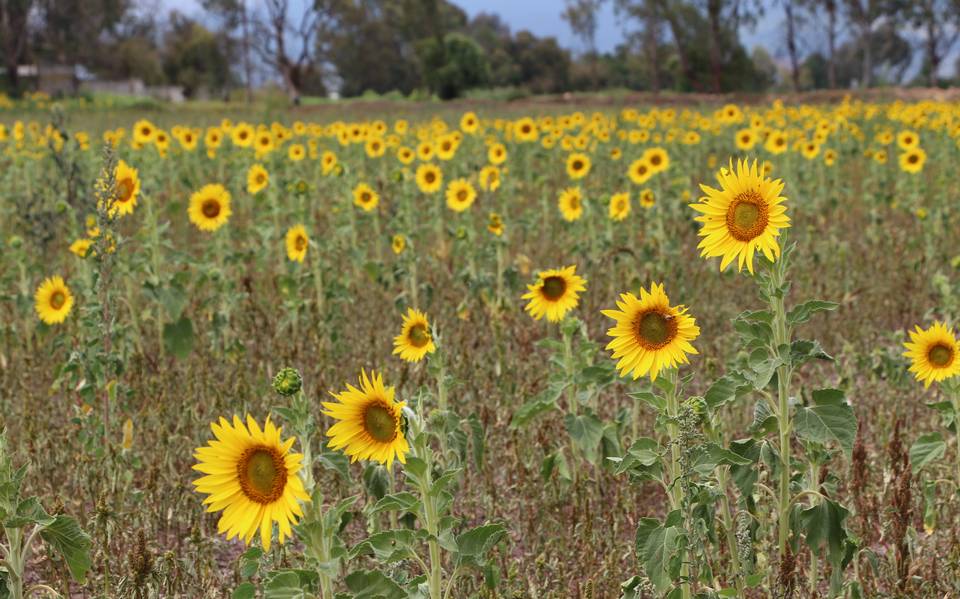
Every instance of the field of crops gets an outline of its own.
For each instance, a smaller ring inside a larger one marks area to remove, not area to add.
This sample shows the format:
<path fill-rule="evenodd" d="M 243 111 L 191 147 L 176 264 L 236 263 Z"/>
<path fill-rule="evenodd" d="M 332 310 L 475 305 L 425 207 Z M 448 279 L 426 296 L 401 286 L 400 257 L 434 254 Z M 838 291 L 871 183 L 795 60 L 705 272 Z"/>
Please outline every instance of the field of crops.
<path fill-rule="evenodd" d="M 830 104 L 563 107 L 551 106 L 354 110 L 342 121 L 331 110 L 291 112 L 121 109 L 8 103 L 0 116 L 0 481 L 0 597 L 483 598 L 960 597 L 960 443 L 955 424 L 960 412 L 960 210 L 955 179 L 960 158 L 960 104 L 929 101 L 873 103 L 849 98 Z"/>

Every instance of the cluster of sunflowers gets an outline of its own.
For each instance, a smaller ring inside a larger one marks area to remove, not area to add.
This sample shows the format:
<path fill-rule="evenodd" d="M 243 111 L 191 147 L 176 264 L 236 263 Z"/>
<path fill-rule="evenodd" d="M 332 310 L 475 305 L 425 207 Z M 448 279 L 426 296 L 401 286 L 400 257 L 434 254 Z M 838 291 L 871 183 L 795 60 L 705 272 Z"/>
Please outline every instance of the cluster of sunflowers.
<path fill-rule="evenodd" d="M 528 232 L 555 220 L 575 237 L 591 240 L 595 233 L 573 228 L 582 220 L 592 227 L 602 220 L 609 229 L 631 217 L 632 196 L 647 213 L 659 207 L 671 215 L 679 203 L 662 200 L 678 195 L 697 216 L 701 255 L 753 275 L 758 260 L 772 265 L 782 258 L 782 236 L 790 226 L 783 181 L 770 177 L 775 167 L 798 173 L 806 163 L 825 170 L 847 161 L 872 169 L 878 180 L 922 175 L 928 158 L 919 141 L 956 150 L 960 141 L 960 113 L 954 105 L 935 103 L 875 105 L 849 100 L 831 107 L 773 105 L 752 107 L 728 105 L 713 111 L 626 108 L 617 114 L 579 112 L 554 116 L 484 119 L 469 111 L 453 126 L 438 117 L 425 122 L 393 121 L 255 124 L 228 120 L 203 128 L 179 125 L 167 130 L 147 120 L 101 133 L 104 144 L 123 159 L 113 163 L 101 217 L 114 224 L 130 217 L 146 203 L 151 228 L 158 228 L 152 186 L 172 172 L 187 172 L 192 186 L 184 219 L 200 235 L 221 235 L 238 212 L 269 195 L 277 252 L 281 246 L 290 269 L 312 260 L 315 267 L 325 259 L 317 242 L 331 232 L 312 217 L 313 211 L 283 204 L 281 198 L 307 196 L 315 183 L 334 195 L 330 210 L 347 216 L 353 245 L 389 246 L 398 257 L 431 235 L 415 219 L 420 211 L 435 210 L 437 254 L 443 256 L 447 221 L 458 227 L 455 237 L 478 244 L 464 219 L 483 205 L 485 229 L 497 247 L 497 277 L 504 271 L 501 254 L 511 223 L 526 223 L 540 201 L 540 224 L 517 226 Z M 194 482 L 210 512 L 221 512 L 218 531 L 250 543 L 257 535 L 268 550 L 276 527 L 280 544 L 290 537 L 311 496 L 303 478 L 313 466 L 269 418 L 262 426 L 250 415 L 211 423 L 214 441 L 196 450 L 196 470 L 205 475 Z M 656 379 L 687 364 L 701 330 L 685 305 L 673 305 L 662 283 L 651 283 L 637 293 L 623 292 L 603 314 L 613 320 L 607 347 L 621 377 Z M 361 373 L 359 381 L 320 405 L 331 422 L 328 447 L 357 460 L 403 465 L 412 449 L 404 428 L 408 407 L 378 373 Z M 927 386 L 940 381 L 960 401 L 960 346 L 950 325 L 938 321 L 927 329 L 916 328 L 906 346 L 911 371 Z M 522 298 L 532 319 L 561 322 L 575 310 L 588 282 L 574 265 L 540 271 Z M 91 134 L 19 121 L 0 130 L 4 153 L 19 163 L 76 149 L 81 155 L 92 152 Z M 432 325 L 418 307 L 415 279 L 393 352 L 405 361 L 419 362 L 437 350 Z M 35 312 L 46 326 L 64 323 L 78 303 L 64 277 L 47 277 L 35 291 Z M 697 201 L 677 170 L 705 161 L 711 169 L 734 151 L 759 155 L 761 160 L 733 160 L 718 169 L 716 188 L 703 184 Z M 90 218 L 68 248 L 78 259 L 94 258 L 94 246 L 114 251 L 112 238 L 102 247 L 99 221 Z M 355 218 L 373 218 L 373 240 L 358 240 Z M 895 142 L 902 176 L 884 165 Z M 530 173 L 544 173 L 541 187 L 526 186 Z M 416 277 L 416 255 L 409 255 L 411 277 Z M 380 219 L 392 230 L 384 236 Z M 952 156 L 940 150 L 931 156 Z"/>

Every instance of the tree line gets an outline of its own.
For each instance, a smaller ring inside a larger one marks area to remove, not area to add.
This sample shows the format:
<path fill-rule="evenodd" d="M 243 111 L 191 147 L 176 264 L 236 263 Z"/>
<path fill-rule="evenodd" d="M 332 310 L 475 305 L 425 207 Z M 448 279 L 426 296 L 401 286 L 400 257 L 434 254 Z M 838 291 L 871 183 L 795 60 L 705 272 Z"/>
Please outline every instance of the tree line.
<path fill-rule="evenodd" d="M 279 82 L 292 98 L 336 91 L 347 97 L 369 93 L 433 94 L 450 99 L 475 88 L 510 88 L 522 93 L 546 93 L 613 88 L 707 92 L 760 91 L 776 86 L 795 90 L 893 84 L 948 85 L 943 72 L 960 34 L 960 0 L 563 0 L 562 16 L 583 47 L 575 54 L 552 38 L 512 29 L 496 14 L 480 13 L 472 17 L 450 0 L 201 0 L 202 14 L 192 16 L 165 10 L 159 0 L 0 0 L 0 46 L 4 54 L 4 85 L 13 94 L 25 88 L 17 64 L 80 64 L 103 79 L 139 78 L 148 84 L 181 85 L 187 95 L 253 88 L 264 82 Z M 597 50 L 598 16 L 609 3 L 625 36 L 612 52 Z M 761 20 L 778 28 L 769 47 L 745 48 L 740 34 Z"/>

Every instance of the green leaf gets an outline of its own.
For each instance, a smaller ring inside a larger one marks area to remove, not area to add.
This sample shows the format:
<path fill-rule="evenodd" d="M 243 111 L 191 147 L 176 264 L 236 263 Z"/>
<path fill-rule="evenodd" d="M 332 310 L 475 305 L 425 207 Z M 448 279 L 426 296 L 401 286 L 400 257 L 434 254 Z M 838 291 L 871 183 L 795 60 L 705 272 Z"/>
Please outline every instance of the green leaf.
<path fill-rule="evenodd" d="M 249 582 L 244 582 L 237 586 L 231 594 L 231 599 L 255 599 L 256 586 Z"/>
<path fill-rule="evenodd" d="M 370 510 L 369 515 L 374 515 L 385 512 L 400 511 L 415 511 L 416 506 L 419 504 L 419 499 L 411 493 L 407 492 L 401 492 L 399 493 L 387 495 L 380 499 Z"/>
<path fill-rule="evenodd" d="M 649 391 L 628 392 L 628 396 L 634 399 L 642 402 L 652 407 L 659 412 L 662 412 L 666 407 L 666 402 L 664 398 Z"/>
<path fill-rule="evenodd" d="M 18 504 L 14 515 L 5 520 L 2 525 L 6 528 L 21 528 L 31 524 L 38 524 L 45 527 L 50 524 L 55 520 L 44 510 L 37 497 L 29 497 Z"/>
<path fill-rule="evenodd" d="M 800 525 L 805 535 L 805 539 L 812 552 L 821 557 L 826 555 L 833 566 L 841 564 L 844 558 L 847 538 L 847 533 L 844 527 L 844 521 L 849 514 L 848 510 L 832 500 L 824 499 L 819 503 L 800 512 Z"/>
<path fill-rule="evenodd" d="M 555 408 L 556 406 L 556 401 L 562 393 L 564 387 L 560 387 L 557 393 L 555 387 L 539 394 L 529 401 L 523 404 L 514 414 L 511 420 L 510 427 L 516 429 L 524 426 L 537 417 Z"/>
<path fill-rule="evenodd" d="M 346 586 L 353 594 L 353 599 L 407 599 L 408 595 L 404 589 L 395 582 L 379 571 L 360 570 L 350 573 L 344 580 Z"/>
<path fill-rule="evenodd" d="M 671 563 L 680 544 L 681 530 L 674 526 L 663 527 L 656 520 L 642 519 L 640 528 L 638 526 L 636 545 L 647 576 L 659 591 L 663 592 L 671 585 L 674 578 L 674 574 Z"/>
<path fill-rule="evenodd" d="M 263 550 L 258 547 L 251 547 L 240 556 L 240 574 L 242 578 L 249 579 L 257 573 L 260 565 L 260 560 L 263 555 Z"/>
<path fill-rule="evenodd" d="M 40 532 L 41 538 L 57 551 L 65 560 L 73 578 L 77 581 L 83 583 L 91 565 L 90 548 L 92 544 L 90 537 L 84 532 L 74 518 L 64 515 L 57 515 L 50 524 L 45 526 Z"/>
<path fill-rule="evenodd" d="M 824 351 L 818 341 L 812 340 L 801 340 L 792 341 L 790 346 L 789 357 L 790 355 L 791 364 L 795 367 L 803 364 L 814 359 L 818 360 L 833 361 L 832 357 Z"/>
<path fill-rule="evenodd" d="M 827 311 L 832 311 L 838 308 L 839 304 L 834 302 L 819 300 L 811 300 L 793 307 L 787 314 L 786 321 L 789 326 L 801 324 L 809 321 L 811 317 L 817 313 Z"/>
<path fill-rule="evenodd" d="M 313 597 L 318 577 L 316 572 L 301 570 L 285 570 L 270 573 L 264 588 L 264 599 L 308 599 Z"/>
<path fill-rule="evenodd" d="M 406 529 L 399 529 L 382 532 L 372 535 L 355 546 L 349 553 L 351 558 L 365 554 L 372 554 L 380 562 L 385 564 L 413 558 L 416 554 L 414 547 L 416 536 L 414 531 Z"/>
<path fill-rule="evenodd" d="M 596 465 L 598 457 L 598 447 L 603 435 L 603 424 L 592 412 L 575 416 L 569 413 L 564 419 L 566 428 L 570 436 L 583 451 L 586 459 Z"/>
<path fill-rule="evenodd" d="M 185 359 L 191 352 L 194 345 L 194 332 L 192 322 L 187 316 L 181 316 L 176 322 L 164 324 L 163 331 L 163 340 L 166 351 L 179 359 Z"/>
<path fill-rule="evenodd" d="M 935 461 L 940 459 L 945 455 L 947 446 L 942 436 L 939 432 L 932 432 L 920 436 L 910 448 L 909 455 L 913 473 L 915 474 L 927 465 Z"/>
<path fill-rule="evenodd" d="M 737 454 L 714 443 L 708 443 L 703 448 L 693 468 L 702 475 L 706 476 L 715 469 L 718 465 L 737 466 L 744 466 L 752 464 L 752 460 Z"/>
<path fill-rule="evenodd" d="M 733 372 L 723 376 L 713 383 L 704 395 L 704 399 L 708 406 L 713 410 L 746 396 L 752 390 L 752 386 L 742 374 L 738 372 Z"/>
<path fill-rule="evenodd" d="M 469 530 L 456 537 L 457 553 L 455 560 L 458 565 L 467 565 L 482 566 L 486 560 L 486 555 L 507 533 L 506 527 L 498 523 L 479 526 Z"/>
<path fill-rule="evenodd" d="M 798 436 L 805 440 L 826 445 L 832 442 L 836 442 L 847 456 L 851 455 L 857 432 L 857 422 L 852 407 L 844 400 L 842 391 L 834 389 L 817 390 L 813 394 L 815 405 L 811 407 L 802 407 L 797 410 L 794 419 L 795 430 Z"/>

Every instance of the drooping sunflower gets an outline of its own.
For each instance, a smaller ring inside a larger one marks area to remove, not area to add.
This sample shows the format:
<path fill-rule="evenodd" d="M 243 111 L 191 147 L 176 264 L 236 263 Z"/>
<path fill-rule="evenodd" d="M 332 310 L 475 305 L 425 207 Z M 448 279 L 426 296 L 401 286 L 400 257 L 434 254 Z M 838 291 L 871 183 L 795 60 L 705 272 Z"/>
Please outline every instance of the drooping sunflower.
<path fill-rule="evenodd" d="M 768 179 L 760 172 L 756 160 L 751 164 L 744 160 L 738 160 L 735 168 L 731 160 L 730 168 L 721 168 L 717 176 L 720 190 L 701 184 L 700 188 L 707 195 L 700 198 L 700 203 L 691 204 L 691 208 L 701 213 L 695 220 L 704 224 L 698 232 L 702 239 L 698 247 L 703 257 L 721 257 L 720 269 L 724 270 L 734 259 L 738 259 L 738 270 L 742 270 L 745 264 L 752 275 L 754 254 L 759 250 L 772 262 L 780 255 L 778 239 L 781 230 L 790 226 L 790 220 L 786 213 L 785 198 L 780 195 L 785 184 L 781 181 Z"/>
<path fill-rule="evenodd" d="M 89 250 L 93 243 L 93 240 L 88 238 L 81 238 L 74 241 L 69 247 L 69 251 L 81 258 L 85 258 Z"/>
<path fill-rule="evenodd" d="M 53 276 L 44 280 L 35 292 L 35 309 L 41 321 L 48 325 L 58 324 L 63 322 L 69 314 L 74 304 L 74 297 L 61 276 Z"/>
<path fill-rule="evenodd" d="M 220 184 L 207 184 L 191 196 L 188 211 L 190 221 L 203 231 L 213 232 L 223 226 L 229 219 L 232 213 L 230 193 Z"/>
<path fill-rule="evenodd" d="M 304 261 L 308 250 L 309 240 L 306 229 L 301 223 L 288 229 L 285 239 L 286 252 L 289 260 L 301 263 Z"/>
<path fill-rule="evenodd" d="M 559 196 L 558 203 L 559 208 L 563 217 L 566 221 L 571 222 L 578 220 L 583 215 L 583 205 L 582 192 L 580 187 L 571 187 L 562 190 Z"/>
<path fill-rule="evenodd" d="M 407 314 L 403 318 L 401 333 L 394 338 L 394 345 L 393 354 L 408 362 L 417 362 L 421 360 L 429 353 L 433 353 L 436 349 L 430 333 L 430 327 L 426 315 L 412 308 L 408 308 Z"/>
<path fill-rule="evenodd" d="M 194 455 L 198 462 L 192 468 L 206 475 L 192 482 L 198 492 L 208 495 L 203 501 L 209 512 L 223 511 L 218 523 L 218 532 L 230 538 L 239 537 L 248 545 L 258 532 L 264 549 L 270 550 L 274 523 L 277 522 L 279 543 L 294 535 L 291 527 L 303 513 L 297 501 L 310 502 L 300 476 L 302 454 L 290 452 L 296 438 L 281 439 L 281 428 L 275 426 L 268 417 L 262 430 L 252 417 L 247 414 L 246 425 L 234 414 L 232 424 L 221 416 L 219 423 L 211 423 L 211 430 L 216 438 L 203 447 L 197 448 Z"/>
<path fill-rule="evenodd" d="M 587 175 L 591 168 L 591 163 L 590 158 L 585 154 L 576 152 L 569 155 L 566 162 L 566 172 L 570 179 L 575 180 L 581 179 Z"/>
<path fill-rule="evenodd" d="M 646 209 L 649 209 L 655 206 L 656 200 L 654 192 L 650 189 L 643 189 L 639 195 L 639 202 L 641 206 Z"/>
<path fill-rule="evenodd" d="M 573 265 L 565 268 L 544 270 L 538 273 L 538 280 L 533 284 L 527 286 L 528 292 L 521 297 L 529 302 L 524 308 L 536 321 L 546 316 L 549 322 L 559 322 L 568 311 L 576 307 L 579 301 L 579 293 L 586 289 L 586 280 L 575 273 L 577 267 Z"/>
<path fill-rule="evenodd" d="M 379 196 L 367 183 L 360 183 L 354 188 L 353 192 L 354 204 L 361 208 L 366 212 L 372 212 L 379 205 Z"/>
<path fill-rule="evenodd" d="M 393 236 L 391 243 L 391 248 L 395 255 L 398 255 L 402 253 L 406 247 L 406 239 L 402 234 L 397 234 Z"/>
<path fill-rule="evenodd" d="M 496 166 L 488 165 L 481 169 L 479 176 L 479 184 L 482 190 L 492 192 L 497 190 L 500 187 L 501 181 L 500 169 Z"/>
<path fill-rule="evenodd" d="M 638 185 L 642 185 L 647 182 L 654 173 L 649 164 L 645 159 L 641 158 L 632 162 L 628 170 L 628 175 L 633 183 Z"/>
<path fill-rule="evenodd" d="M 609 209 L 609 219 L 616 221 L 622 221 L 630 214 L 630 198 L 629 193 L 623 192 L 611 195 Z"/>
<path fill-rule="evenodd" d="M 360 388 L 347 384 L 347 390 L 340 393 L 330 393 L 338 402 L 323 402 L 324 414 L 338 421 L 325 433 L 330 439 L 328 446 L 335 450 L 342 449 L 352 460 L 373 460 L 386 465 L 390 470 L 395 459 L 404 464 L 410 448 L 405 435 L 402 410 L 406 403 L 394 401 L 395 388 L 384 386 L 382 376 L 372 371 L 370 378 L 363 370 L 359 378 Z"/>
<path fill-rule="evenodd" d="M 421 165 L 417 168 L 416 175 L 416 183 L 421 192 L 429 194 L 435 193 L 441 189 L 443 178 L 441 169 L 432 163 L 426 163 Z"/>
<path fill-rule="evenodd" d="M 904 344 L 907 350 L 903 355 L 911 360 L 910 372 L 913 372 L 917 380 L 922 381 L 926 389 L 934 382 L 939 382 L 960 374 L 960 348 L 953 330 L 937 320 L 930 328 L 924 330 L 917 326 L 914 331 L 910 331 L 910 341 Z"/>
<path fill-rule="evenodd" d="M 489 232 L 498 237 L 503 235 L 505 227 L 501 215 L 495 212 L 490 212 L 488 219 L 488 223 L 487 228 Z"/>
<path fill-rule="evenodd" d="M 336 154 L 331 151 L 327 150 L 321 156 L 322 175 L 327 175 L 331 173 L 338 164 L 338 160 Z"/>
<path fill-rule="evenodd" d="M 264 189 L 269 185 L 269 172 L 259 163 L 251 166 L 247 175 L 247 189 L 250 194 L 255 195 Z"/>
<path fill-rule="evenodd" d="M 468 209 L 472 205 L 476 198 L 477 194 L 475 188 L 465 179 L 462 178 L 451 181 L 446 190 L 446 203 L 449 208 L 456 212 L 462 212 Z"/>
<path fill-rule="evenodd" d="M 634 380 L 647 374 L 654 381 L 662 370 L 688 363 L 687 355 L 699 353 L 690 343 L 699 336 L 700 330 L 684 306 L 671 306 L 662 284 L 653 283 L 648 291 L 642 288 L 639 299 L 632 293 L 622 293 L 617 304 L 619 310 L 602 310 L 603 314 L 615 320 L 616 325 L 608 330 L 608 335 L 614 339 L 605 348 L 613 351 L 612 358 L 618 360 L 617 367 L 622 377 L 632 374 Z"/>
<path fill-rule="evenodd" d="M 916 174 L 922 171 L 926 160 L 926 153 L 921 147 L 915 147 L 902 153 L 899 157 L 899 166 L 902 171 L 912 174 Z"/>

